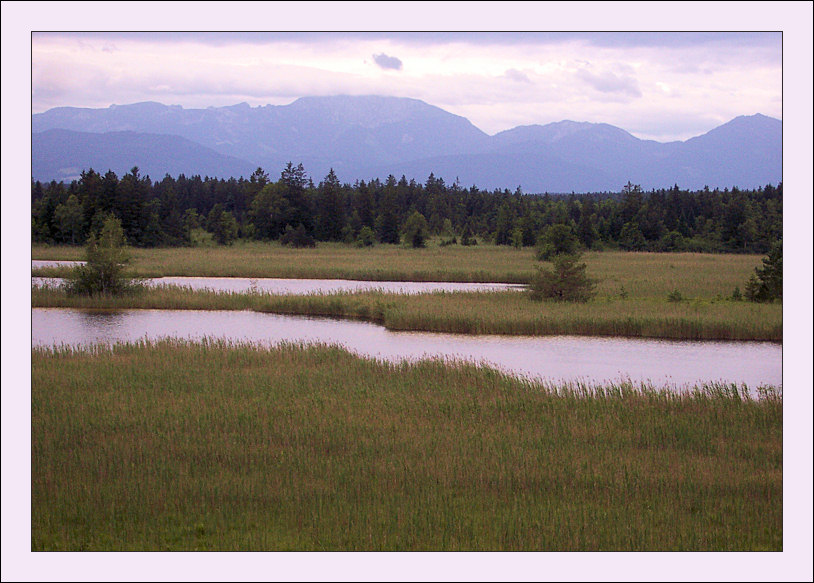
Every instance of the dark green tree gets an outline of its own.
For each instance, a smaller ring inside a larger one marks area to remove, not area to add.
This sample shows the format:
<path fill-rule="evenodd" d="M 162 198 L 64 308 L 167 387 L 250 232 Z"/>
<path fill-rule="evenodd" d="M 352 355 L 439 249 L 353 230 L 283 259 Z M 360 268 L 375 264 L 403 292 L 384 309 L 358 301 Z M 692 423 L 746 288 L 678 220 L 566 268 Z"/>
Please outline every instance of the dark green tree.
<path fill-rule="evenodd" d="M 117 218 L 108 216 L 98 237 L 94 234 L 89 237 L 86 248 L 86 263 L 73 268 L 64 285 L 67 292 L 73 295 L 117 295 L 134 291 L 140 288 L 139 281 L 125 274 L 126 265 L 130 259 L 123 228 Z"/>
<path fill-rule="evenodd" d="M 375 221 L 375 228 L 378 240 L 382 243 L 398 243 L 400 239 L 399 230 L 399 226 L 398 209 L 396 201 L 397 195 L 397 188 L 395 179 L 391 174 L 386 182 L 381 200 L 379 213 Z"/>
<path fill-rule="evenodd" d="M 468 220 L 464 225 L 461 234 L 461 246 L 468 246 L 477 245 L 477 240 L 473 234 L 471 224 Z"/>
<path fill-rule="evenodd" d="M 538 266 L 529 284 L 530 296 L 535 300 L 551 299 L 555 301 L 586 302 L 594 296 L 595 282 L 586 276 L 586 263 L 579 263 L 580 256 L 576 254 L 564 254 L 553 257 L 552 261 L 553 265 L 551 269 Z"/>
<path fill-rule="evenodd" d="M 596 215 L 594 213 L 595 206 L 589 197 L 584 205 L 583 203 L 582 211 L 577 226 L 577 235 L 580 241 L 586 248 L 590 249 L 599 238 L 599 233 L 595 224 Z"/>
<path fill-rule="evenodd" d="M 84 218 L 81 205 L 76 195 L 71 194 L 66 202 L 57 206 L 54 213 L 54 217 L 62 240 L 73 245 L 82 240 L 80 238 L 84 222 Z"/>
<path fill-rule="evenodd" d="M 647 242 L 638 225 L 635 221 L 624 224 L 619 235 L 619 245 L 622 249 L 630 251 L 643 251 L 647 246 Z"/>
<path fill-rule="evenodd" d="M 313 233 L 313 214 L 309 203 L 307 191 L 310 182 L 301 163 L 296 166 L 289 162 L 281 174 L 280 184 L 282 188 L 282 194 L 286 199 L 290 208 L 290 214 L 286 224 L 296 225 L 301 224 L 308 233 Z"/>
<path fill-rule="evenodd" d="M 280 242 L 284 245 L 299 248 L 312 248 L 316 247 L 316 243 L 313 237 L 308 233 L 303 225 L 299 224 L 296 229 L 292 228 L 291 225 L 287 225 L 285 232 L 280 239 Z"/>
<path fill-rule="evenodd" d="M 329 241 L 341 241 L 343 237 L 343 228 L 345 224 L 345 211 L 344 198 L 341 185 L 332 167 L 329 173 L 320 184 L 317 193 L 317 235 L 319 239 Z"/>
<path fill-rule="evenodd" d="M 745 294 L 750 301 L 759 302 L 770 302 L 776 299 L 782 300 L 783 287 L 782 282 L 782 240 L 773 245 L 768 254 L 762 261 L 762 267 L 755 268 L 755 272 L 746 283 Z"/>
<path fill-rule="evenodd" d="M 426 247 L 426 241 L 429 236 L 429 226 L 424 216 L 415 210 L 408 218 L 402 228 L 404 244 L 414 248 Z"/>
<path fill-rule="evenodd" d="M 500 245 L 510 245 L 512 242 L 511 238 L 513 225 L 513 220 L 511 208 L 507 202 L 505 202 L 498 208 L 496 220 L 495 244 Z"/>
<path fill-rule="evenodd" d="M 278 238 L 285 230 L 286 225 L 290 225 L 294 218 L 294 213 L 289 201 L 285 195 L 285 187 L 280 183 L 271 183 L 266 185 L 259 191 L 250 204 L 248 218 L 255 227 L 255 234 L 257 238 L 270 240 Z"/>
<path fill-rule="evenodd" d="M 546 228 L 540 236 L 536 250 L 536 258 L 541 261 L 548 261 L 559 255 L 576 253 L 579 247 L 579 241 L 570 225 L 560 224 L 555 224 Z"/>
<path fill-rule="evenodd" d="M 375 245 L 375 233 L 371 228 L 367 226 L 363 226 L 360 230 L 357 236 L 356 241 L 356 245 L 359 247 L 367 247 Z"/>

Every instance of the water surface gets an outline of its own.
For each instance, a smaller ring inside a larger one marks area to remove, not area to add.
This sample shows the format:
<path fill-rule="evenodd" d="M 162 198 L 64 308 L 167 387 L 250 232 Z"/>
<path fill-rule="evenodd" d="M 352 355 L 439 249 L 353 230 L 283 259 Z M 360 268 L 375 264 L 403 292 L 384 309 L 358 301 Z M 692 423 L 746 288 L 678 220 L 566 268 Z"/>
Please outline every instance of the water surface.
<path fill-rule="evenodd" d="M 445 334 L 421 332 L 392 332 L 378 325 L 364 322 L 258 313 L 249 311 L 131 310 L 108 312 L 53 308 L 34 308 L 32 312 L 32 346 L 70 345 L 75 346 L 172 337 L 196 340 L 211 338 L 253 342 L 265 346 L 273 346 L 285 342 L 324 343 L 340 345 L 356 354 L 392 362 L 437 357 L 486 363 L 514 375 L 556 381 L 583 381 L 591 384 L 628 379 L 637 382 L 648 381 L 659 387 L 678 388 L 711 381 L 744 384 L 752 388 L 762 385 L 782 386 L 782 347 L 776 343 L 752 342 L 670 341 L 666 340 L 564 336 L 543 337 Z"/>
<path fill-rule="evenodd" d="M 301 295 L 315 293 L 325 293 L 367 291 L 377 290 L 388 293 L 407 294 L 429 293 L 443 291 L 448 292 L 459 291 L 470 292 L 523 290 L 526 286 L 515 284 L 491 283 L 421 282 L 369 281 L 338 279 L 300 279 L 266 278 L 212 277 L 191 277 L 174 276 L 170 277 L 149 278 L 144 281 L 150 286 L 170 285 L 187 287 L 197 290 L 208 290 L 228 292 L 245 292 L 254 291 L 274 294 Z M 32 277 L 32 285 L 39 286 L 44 284 L 57 285 L 64 280 L 58 278 Z"/>

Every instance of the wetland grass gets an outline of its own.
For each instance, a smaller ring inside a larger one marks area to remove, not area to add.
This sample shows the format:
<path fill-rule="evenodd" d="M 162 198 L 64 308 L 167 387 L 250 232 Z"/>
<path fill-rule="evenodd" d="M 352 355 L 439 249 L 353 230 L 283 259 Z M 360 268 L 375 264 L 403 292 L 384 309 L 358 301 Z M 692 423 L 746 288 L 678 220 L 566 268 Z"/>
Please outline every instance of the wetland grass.
<path fill-rule="evenodd" d="M 250 310 L 291 315 L 336 317 L 360 319 L 380 324 L 389 329 L 472 334 L 545 335 L 599 335 L 702 340 L 747 340 L 782 341 L 782 305 L 716 300 L 669 302 L 665 298 L 643 299 L 606 296 L 584 304 L 533 302 L 525 292 L 442 292 L 406 295 L 367 291 L 300 295 L 201 291 L 172 286 L 157 286 L 133 295 L 87 297 L 69 296 L 55 287 L 32 288 L 32 307 L 65 307 L 83 309 L 141 309 Z"/>
<path fill-rule="evenodd" d="M 782 305 L 731 301 L 733 289 L 744 284 L 761 260 L 761 256 L 685 253 L 585 252 L 589 276 L 597 282 L 595 299 L 585 304 L 538 303 L 519 293 L 448 293 L 399 296 L 370 292 L 278 296 L 160 289 L 122 298 L 75 299 L 62 297 L 56 290 L 32 290 L 33 307 L 192 309 L 253 309 L 284 314 L 359 318 L 378 322 L 391 329 L 459 333 L 540 335 L 557 334 L 604 335 L 682 339 L 757 340 L 782 341 Z M 275 243 L 243 243 L 228 247 L 133 249 L 132 274 L 140 276 L 216 276 L 360 279 L 364 280 L 490 282 L 527 283 L 536 263 L 533 250 L 489 245 L 470 247 L 430 245 L 428 249 L 411 249 L 387 244 L 364 249 L 326 242 L 313 249 L 291 249 Z M 77 259 L 82 250 L 68 247 L 33 247 L 32 257 L 46 259 Z M 65 267 L 34 270 L 40 275 L 63 276 Z M 683 300 L 671 302 L 667 299 L 677 293 Z"/>
<path fill-rule="evenodd" d="M 488 368 L 438 361 L 394 365 L 358 358 L 338 348 L 286 346 L 271 350 L 221 342 L 164 341 L 120 345 L 110 349 L 33 349 L 31 415 L 32 463 L 32 551 L 158 550 L 577 551 L 782 551 L 782 396 L 769 388 L 755 401 L 734 387 L 712 386 L 682 394 L 664 393 L 645 387 L 544 386 L 509 377 Z"/>
<path fill-rule="evenodd" d="M 516 249 L 506 246 L 482 245 L 472 247 L 431 245 L 424 249 L 411 249 L 394 245 L 381 245 L 362 249 L 336 243 L 320 243 L 316 249 L 293 249 L 274 243 L 240 243 L 230 247 L 131 249 L 132 259 L 130 266 L 135 275 L 145 277 L 181 276 L 351 279 L 377 281 L 429 281 L 527 283 L 537 265 L 532 248 Z M 588 266 L 588 275 L 598 281 L 598 295 L 618 295 L 622 287 L 633 298 L 664 297 L 677 288 L 684 297 L 703 299 L 730 296 L 737 285 L 741 287 L 761 263 L 761 255 L 681 253 L 658 253 L 605 251 L 584 253 L 582 259 Z M 31 258 L 51 260 L 83 260 L 82 248 L 33 246 Z M 36 275 L 57 277 L 65 273 L 65 268 L 36 269 Z"/>

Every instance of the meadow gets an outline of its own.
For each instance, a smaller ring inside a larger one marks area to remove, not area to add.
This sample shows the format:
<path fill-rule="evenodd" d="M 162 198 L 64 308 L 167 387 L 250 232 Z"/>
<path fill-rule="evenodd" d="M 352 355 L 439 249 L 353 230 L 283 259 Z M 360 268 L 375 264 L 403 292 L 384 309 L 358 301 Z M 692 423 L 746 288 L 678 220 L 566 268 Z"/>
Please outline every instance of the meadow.
<path fill-rule="evenodd" d="M 432 241 L 425 249 L 413 249 L 395 245 L 378 245 L 368 248 L 359 248 L 338 243 L 320 243 L 315 249 L 294 249 L 275 243 L 244 242 L 229 246 L 182 248 L 131 249 L 133 274 L 145 277 L 181 276 L 347 279 L 378 281 L 427 281 L 527 283 L 537 265 L 532 248 L 517 249 L 505 246 L 481 245 L 466 247 L 455 245 L 443 247 Z M 602 295 L 616 294 L 623 290 L 632 297 L 662 296 L 677 289 L 685 296 L 706 299 L 718 296 L 729 297 L 736 286 L 742 290 L 747 279 L 761 263 L 760 255 L 595 251 L 582 254 L 589 276 L 599 281 L 598 293 Z M 80 247 L 60 246 L 48 247 L 34 245 L 31 259 L 54 260 L 83 260 L 85 251 Z M 64 274 L 64 268 L 47 268 L 34 270 L 34 275 L 57 276 Z"/>
<path fill-rule="evenodd" d="M 394 365 L 356 357 L 337 347 L 291 345 L 270 349 L 217 341 L 194 343 L 179 340 L 90 348 L 33 348 L 31 408 L 32 480 L 31 548 L 35 551 L 148 551 L 173 550 L 250 551 L 779 551 L 783 549 L 782 392 L 768 386 L 753 399 L 743 388 L 712 383 L 681 394 L 627 384 L 598 387 L 546 384 L 510 377 L 489 368 L 438 360 Z M 760 264 L 760 256 L 591 252 L 583 255 L 598 295 L 585 305 L 532 301 L 526 292 L 448 292 L 412 295 L 365 292 L 278 296 L 262 293 L 211 292 L 164 286 L 122 296 L 71 297 L 58 288 L 32 288 L 32 307 L 252 310 L 278 313 L 365 319 L 392 329 L 483 334 L 586 334 L 674 338 L 782 341 L 782 304 L 755 304 L 730 298 Z M 141 276 L 219 276 L 526 283 L 537 265 L 532 250 L 491 246 L 414 249 L 383 245 L 363 250 L 333 243 L 299 251 L 274 244 L 243 243 L 228 247 L 132 250 L 131 273 Z M 81 247 L 33 247 L 33 259 L 83 259 Z M 61 268 L 34 270 L 37 275 L 64 276 Z"/>
<path fill-rule="evenodd" d="M 588 275 L 596 281 L 596 298 L 585 304 L 534 302 L 526 294 L 517 292 L 445 293 L 404 296 L 367 292 L 283 296 L 198 292 L 185 289 L 151 289 L 132 297 L 71 298 L 56 290 L 32 290 L 33 307 L 192 309 L 248 309 L 287 314 L 358 318 L 378 322 L 391 329 L 462 333 L 539 335 L 554 334 L 605 335 L 686 339 L 748 340 L 782 341 L 782 304 L 760 304 L 731 300 L 733 289 L 742 287 L 762 258 L 754 255 L 672 254 L 605 252 L 585 253 Z M 366 250 L 337 244 L 323 244 L 315 249 L 295 250 L 272 244 L 251 243 L 218 248 L 133 250 L 132 273 L 146 277 L 159 275 L 328 278 L 430 281 L 527 282 L 536 264 L 532 250 L 493 246 L 461 247 L 456 246 L 415 249 L 383 245 Z M 39 259 L 81 259 L 80 248 L 34 248 L 32 255 Z M 64 275 L 64 268 L 35 270 L 40 275 Z M 682 301 L 668 300 L 677 291 Z"/>
<path fill-rule="evenodd" d="M 752 340 L 781 342 L 783 335 L 781 305 L 719 300 L 670 302 L 666 299 L 645 300 L 608 298 L 583 304 L 576 304 L 532 301 L 525 292 L 440 292 L 410 295 L 401 295 L 378 292 L 339 292 L 327 294 L 289 295 L 204 291 L 172 286 L 158 286 L 127 296 L 72 297 L 57 288 L 33 288 L 32 307 L 63 307 L 81 309 L 138 309 L 251 310 L 280 314 L 361 319 L 379 324 L 391 330 L 442 332 L 468 334 L 623 336 L 634 337 L 703 340 Z"/>
<path fill-rule="evenodd" d="M 31 409 L 32 461 L 32 551 L 118 550 L 340 550 L 731 551 L 782 551 L 782 395 L 769 388 L 754 400 L 732 386 L 706 386 L 680 395 L 625 385 L 596 388 L 542 385 L 508 377 L 488 368 L 435 361 L 389 364 L 358 358 L 338 348 L 287 346 L 272 350 L 220 342 L 167 341 L 116 346 L 112 349 L 33 349 Z"/>

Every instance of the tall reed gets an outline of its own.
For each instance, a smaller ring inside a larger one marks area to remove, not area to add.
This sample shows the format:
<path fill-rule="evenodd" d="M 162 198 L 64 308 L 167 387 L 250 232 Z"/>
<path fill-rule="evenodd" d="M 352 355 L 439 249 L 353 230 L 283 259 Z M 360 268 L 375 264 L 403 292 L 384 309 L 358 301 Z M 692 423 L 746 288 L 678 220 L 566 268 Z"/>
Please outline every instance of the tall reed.
<path fill-rule="evenodd" d="M 532 249 L 516 249 L 505 246 L 483 245 L 472 247 L 451 246 L 409 249 L 393 245 L 382 245 L 363 249 L 335 243 L 322 243 L 315 249 L 292 249 L 273 243 L 243 243 L 229 247 L 134 249 L 132 267 L 140 275 L 148 277 L 174 276 L 213 276 L 350 279 L 381 281 L 445 281 L 527 283 L 537 263 Z M 598 296 L 616 296 L 623 287 L 632 299 L 662 298 L 677 288 L 684 297 L 704 299 L 730 296 L 737 285 L 741 288 L 757 266 L 761 265 L 761 257 L 756 255 L 679 253 L 588 252 L 582 256 L 587 265 L 587 274 L 598 281 Z M 69 247 L 35 247 L 31 250 L 34 259 L 81 259 L 81 250 Z M 58 276 L 64 273 L 64 269 L 37 270 L 37 275 Z"/>
<path fill-rule="evenodd" d="M 67 307 L 85 309 L 172 309 L 253 310 L 283 314 L 356 318 L 382 324 L 389 329 L 474 334 L 549 335 L 559 334 L 604 335 L 682 339 L 783 341 L 782 305 L 710 300 L 672 303 L 662 299 L 626 299 L 607 297 L 584 304 L 534 302 L 523 292 L 446 292 L 406 295 L 377 292 L 343 292 L 301 295 L 199 291 L 173 286 L 160 286 L 129 296 L 72 297 L 53 287 L 32 288 L 32 307 Z"/>
<path fill-rule="evenodd" d="M 782 550 L 782 396 L 769 387 L 757 401 L 735 387 L 707 386 L 680 395 L 631 386 L 548 386 L 511 378 L 488 368 L 439 361 L 387 364 L 355 357 L 339 348 L 287 346 L 272 350 L 221 342 L 163 341 L 84 350 L 32 349 L 32 550 L 362 550 L 713 551 Z"/>

